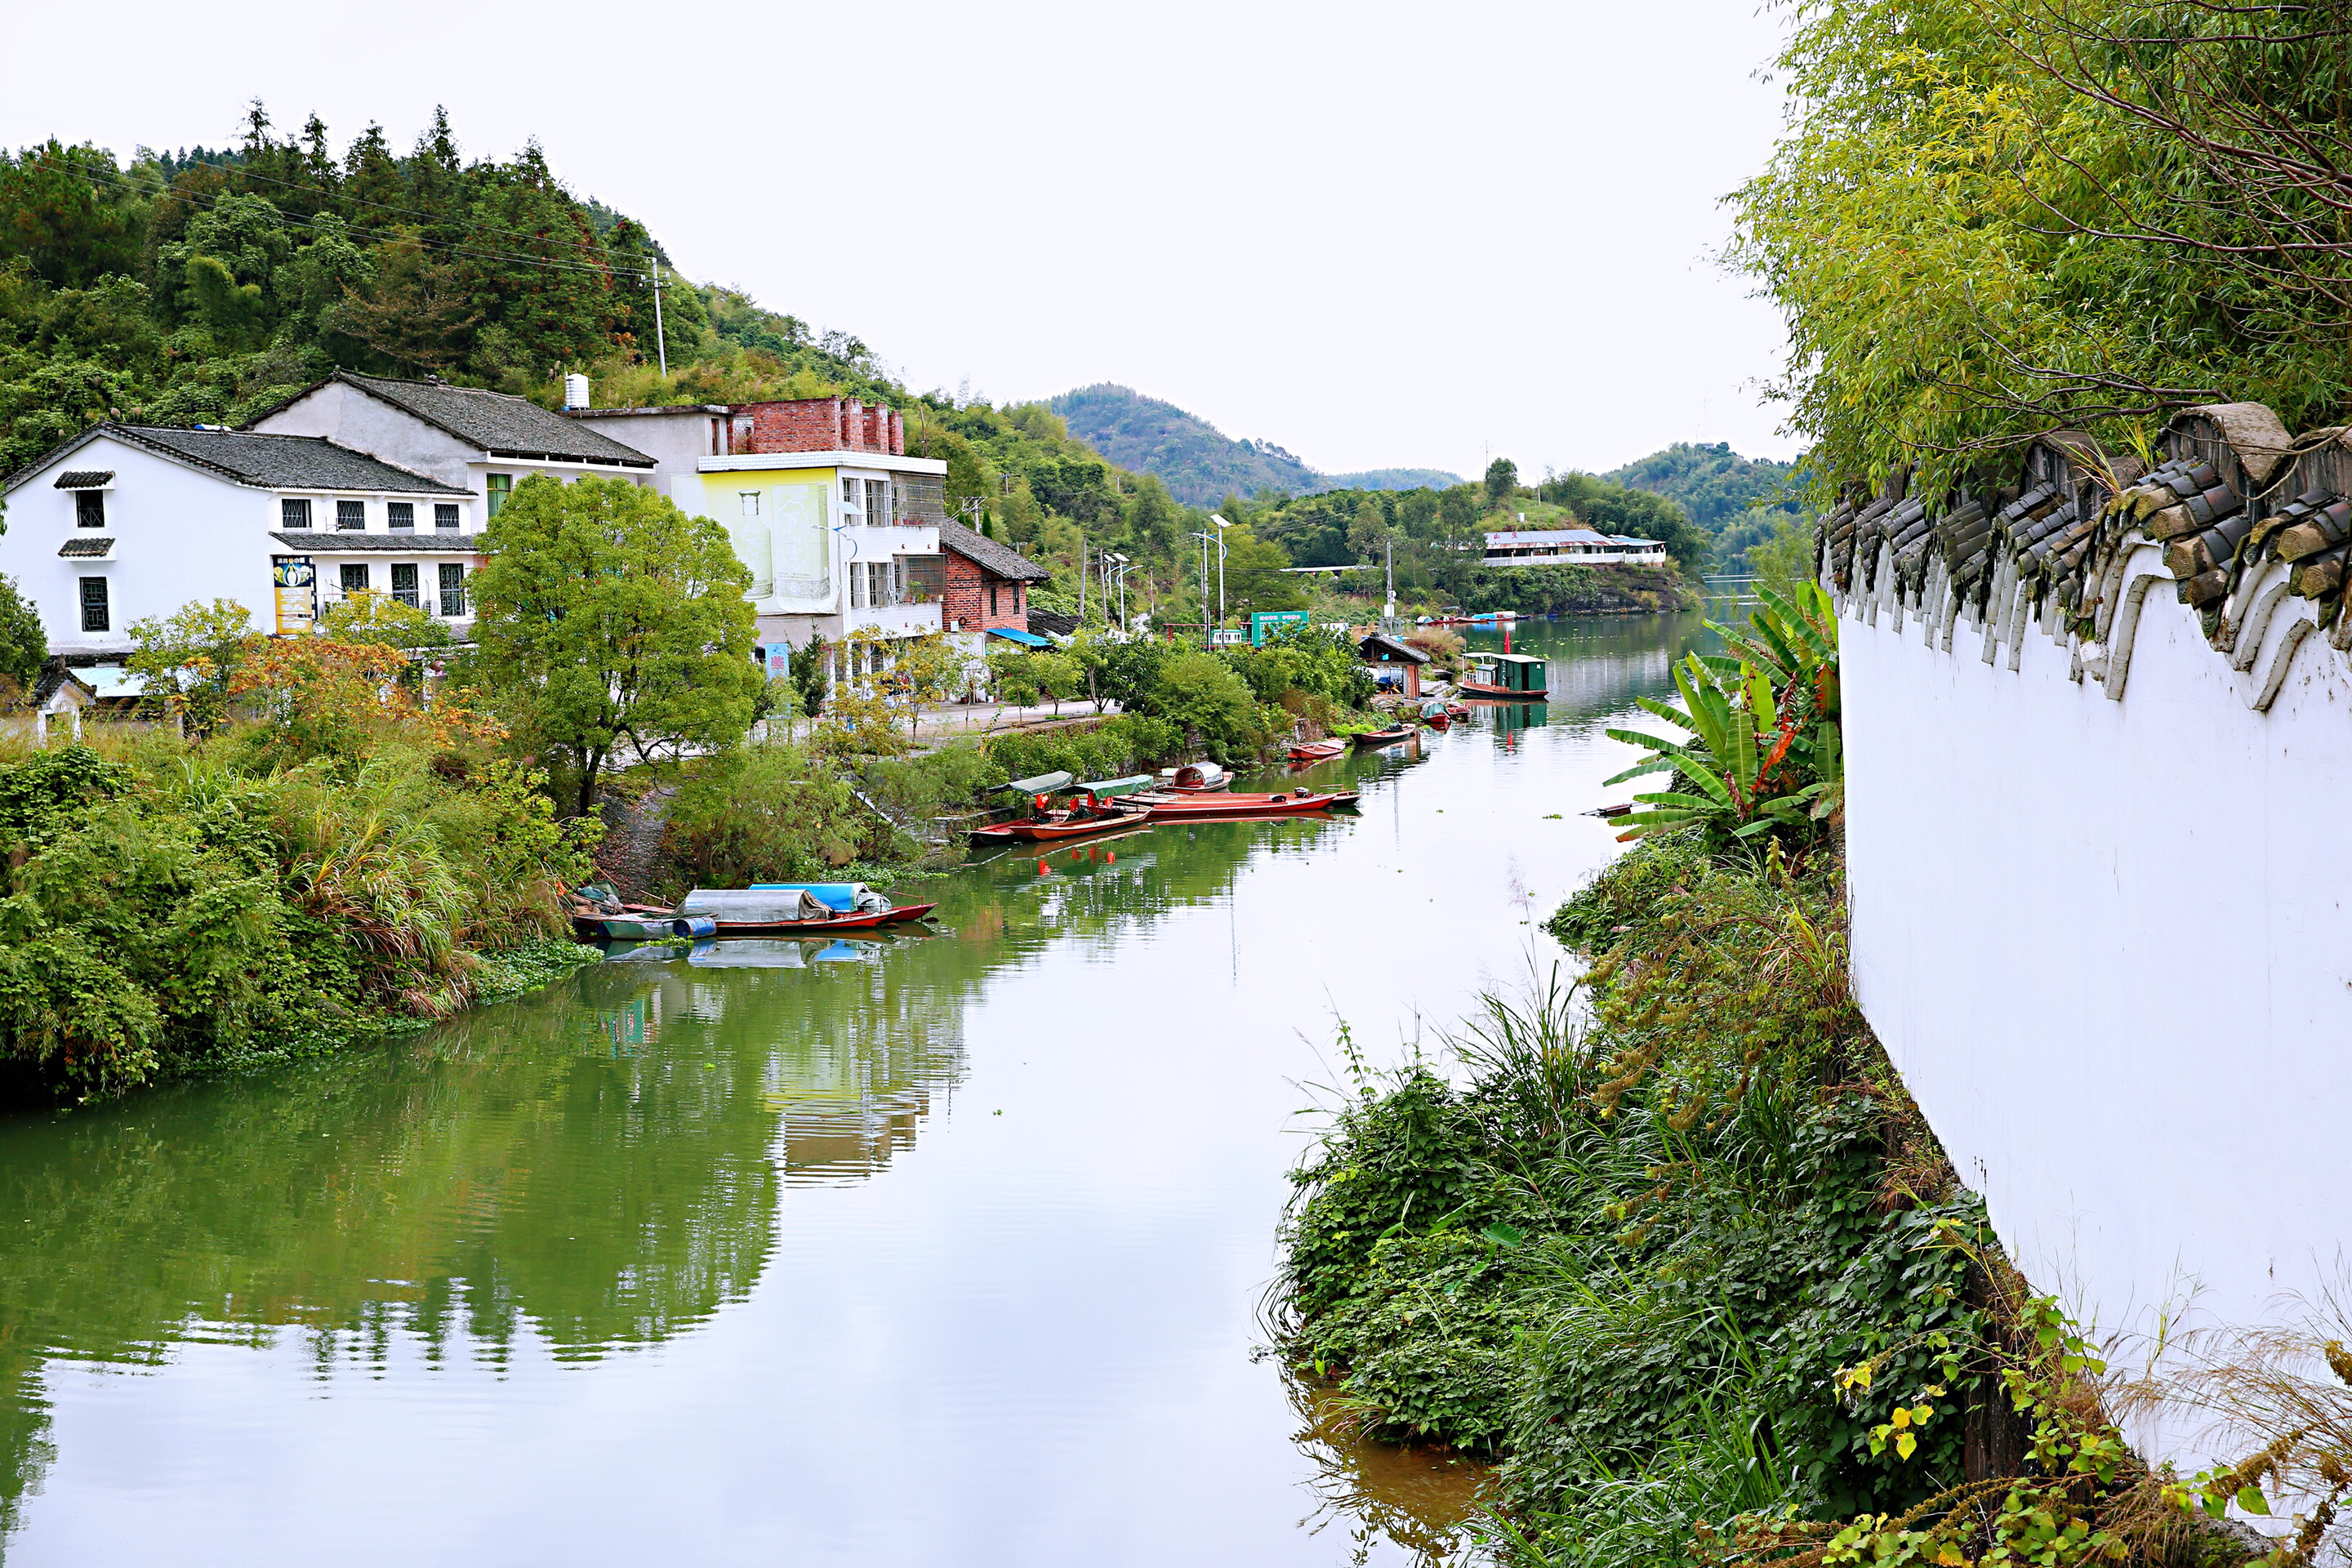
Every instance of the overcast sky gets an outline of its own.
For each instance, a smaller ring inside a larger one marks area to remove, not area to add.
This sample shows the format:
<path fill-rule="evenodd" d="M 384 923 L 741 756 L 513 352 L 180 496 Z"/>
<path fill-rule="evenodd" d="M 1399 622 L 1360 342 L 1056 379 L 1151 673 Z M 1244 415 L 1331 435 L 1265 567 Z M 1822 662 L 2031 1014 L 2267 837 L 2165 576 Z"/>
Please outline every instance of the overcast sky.
<path fill-rule="evenodd" d="M 1113 380 L 1179 404 L 1235 435 L 1270 438 L 1328 472 L 1402 465 L 1478 471 L 1490 449 L 1522 466 L 1605 469 L 1675 440 L 1727 440 L 1748 455 L 1792 454 L 1759 388 L 1779 364 L 1779 317 L 1712 259 L 1729 234 L 1720 198 L 1760 165 L 1779 122 L 1779 91 L 1758 79 L 1781 28 L 1754 0 L 1693 0 L 1667 8 L 1596 3 L 1062 5 L 506 5 L 425 4 L 346 9 L 262 0 L 199 26 L 184 5 L 118 0 L 98 37 L 77 6 L 10 7 L 15 58 L 77 65 L 17 72 L 0 101 L 0 141 L 90 140 L 113 149 L 232 143 L 253 96 L 289 131 L 316 110 L 340 146 L 373 119 L 404 149 L 443 102 L 468 154 L 508 156 L 535 134 L 570 186 L 643 218 L 690 276 L 742 287 L 766 305 L 860 335 L 910 384 L 1013 401 Z"/>

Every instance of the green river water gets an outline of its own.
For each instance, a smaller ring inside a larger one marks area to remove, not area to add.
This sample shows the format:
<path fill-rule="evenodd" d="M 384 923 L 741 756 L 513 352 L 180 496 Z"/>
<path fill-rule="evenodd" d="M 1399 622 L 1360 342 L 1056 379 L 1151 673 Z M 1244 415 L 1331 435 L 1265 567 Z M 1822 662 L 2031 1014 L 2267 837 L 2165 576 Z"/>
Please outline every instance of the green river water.
<path fill-rule="evenodd" d="M 1327 820 L 1176 826 L 973 867 L 924 885 L 939 930 L 885 942 L 724 943 L 687 959 L 605 963 L 545 992 L 388 1047 L 252 1079 L 169 1089 L 91 1112 L 0 1120 L 0 1552 L 10 1564 L 423 1563 L 1313 1564 L 1443 1559 L 1475 1479 L 1444 1456 L 1362 1449 L 1331 1435 L 1259 1344 L 1286 1179 L 1342 1079 L 1335 1018 L 1382 1065 L 1464 1016 L 1481 984 L 1507 984 L 1558 956 L 1539 921 L 1616 847 L 1589 809 L 1630 751 L 1602 737 L 1703 634 L 1697 616 L 1530 623 L 1513 645 L 1551 659 L 1549 705 L 1489 709 L 1453 731 L 1302 774 L 1361 789 L 1360 814 Z"/>

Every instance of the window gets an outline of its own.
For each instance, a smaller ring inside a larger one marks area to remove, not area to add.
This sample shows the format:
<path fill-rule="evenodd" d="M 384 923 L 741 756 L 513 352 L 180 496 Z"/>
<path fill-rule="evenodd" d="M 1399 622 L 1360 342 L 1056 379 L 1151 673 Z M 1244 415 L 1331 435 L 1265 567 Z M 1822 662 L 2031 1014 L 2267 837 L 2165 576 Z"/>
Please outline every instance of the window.
<path fill-rule="evenodd" d="M 84 577 L 79 580 L 82 631 L 87 632 L 108 632 L 110 628 L 109 582 L 105 577 Z"/>
<path fill-rule="evenodd" d="M 370 588 L 370 568 L 366 563 L 347 563 L 340 565 L 340 589 L 345 596 L 366 594 Z"/>
<path fill-rule="evenodd" d="M 992 580 L 988 584 L 989 614 L 992 616 L 999 615 L 999 584 Z"/>
<path fill-rule="evenodd" d="M 741 492 L 740 496 L 740 512 L 744 519 L 757 519 L 760 515 L 760 494 L 756 492 Z"/>
<path fill-rule="evenodd" d="M 435 525 L 436 529 L 454 530 L 459 528 L 459 506 L 455 503 L 435 503 Z"/>
<path fill-rule="evenodd" d="M 512 493 L 513 477 L 509 474 L 492 473 L 486 477 L 487 515 L 495 518 L 501 510 Z"/>
<path fill-rule="evenodd" d="M 79 527 L 95 529 L 106 526 L 104 492 L 95 490 L 76 491 L 76 521 Z"/>
<path fill-rule="evenodd" d="M 339 531 L 363 531 L 365 526 L 365 503 L 356 500 L 338 500 L 336 503 L 336 526 Z"/>
<path fill-rule="evenodd" d="M 879 608 L 897 602 L 892 595 L 892 563 L 885 561 L 865 563 L 868 577 L 866 597 L 869 607 Z"/>
<path fill-rule="evenodd" d="M 855 609 L 864 607 L 866 575 L 861 563 L 852 563 L 848 569 L 848 579 L 850 608 Z"/>
<path fill-rule="evenodd" d="M 415 507 L 413 502 L 387 502 L 386 512 L 388 527 L 394 530 L 413 530 L 415 526 Z"/>
<path fill-rule="evenodd" d="M 844 478 L 842 481 L 842 498 L 844 504 L 855 510 L 860 503 L 859 481 L 854 479 Z"/>
<path fill-rule="evenodd" d="M 308 531 L 310 527 L 310 502 L 306 499 L 289 498 L 281 500 L 281 526 L 286 530 L 298 531 Z"/>
<path fill-rule="evenodd" d="M 466 615 L 465 569 L 461 563 L 445 563 L 438 567 L 440 614 L 447 617 L 458 617 Z"/>
<path fill-rule="evenodd" d="M 882 526 L 889 523 L 889 482 L 886 480 L 866 480 L 865 488 L 865 521 L 869 526 Z"/>
<path fill-rule="evenodd" d="M 391 594 L 394 600 L 413 607 L 419 605 L 418 584 L 418 567 L 414 563 L 395 563 L 391 566 Z"/>
<path fill-rule="evenodd" d="M 890 575 L 891 603 L 898 604 L 907 602 L 906 584 L 906 563 L 903 557 L 894 557 L 890 564 Z"/>

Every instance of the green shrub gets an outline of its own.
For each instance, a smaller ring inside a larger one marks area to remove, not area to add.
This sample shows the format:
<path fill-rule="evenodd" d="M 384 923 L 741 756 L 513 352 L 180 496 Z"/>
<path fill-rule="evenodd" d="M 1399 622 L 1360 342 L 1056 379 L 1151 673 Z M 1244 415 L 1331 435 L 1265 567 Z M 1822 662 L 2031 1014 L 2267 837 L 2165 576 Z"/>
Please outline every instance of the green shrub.
<path fill-rule="evenodd" d="M 855 795 L 835 769 L 803 747 L 774 745 L 738 748 L 700 761 L 679 786 L 669 804 L 662 853 L 673 879 L 682 886 L 742 887 L 755 881 L 810 879 L 866 854 L 886 852 L 888 829 Z"/>

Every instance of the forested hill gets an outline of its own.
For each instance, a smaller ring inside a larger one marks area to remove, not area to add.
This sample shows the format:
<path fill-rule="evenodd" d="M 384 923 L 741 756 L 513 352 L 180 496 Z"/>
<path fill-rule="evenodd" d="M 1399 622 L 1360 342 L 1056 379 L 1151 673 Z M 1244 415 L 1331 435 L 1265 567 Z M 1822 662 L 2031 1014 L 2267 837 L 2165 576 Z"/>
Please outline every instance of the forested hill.
<path fill-rule="evenodd" d="M 1716 560 L 1724 567 L 1737 567 L 1750 546 L 1765 540 L 1781 519 L 1801 515 L 1802 479 L 1798 464 L 1741 457 L 1727 444 L 1677 443 L 1602 476 L 1611 482 L 1664 496 L 1678 503 L 1690 521 L 1716 539 Z"/>
<path fill-rule="evenodd" d="M 1423 488 L 1441 489 L 1463 483 L 1459 476 L 1431 468 L 1388 468 L 1340 475 L 1324 475 L 1285 449 L 1265 441 L 1228 437 L 1208 422 L 1169 403 L 1108 382 L 1078 389 L 1053 398 L 1049 406 L 1064 419 L 1071 435 L 1117 465 L 1159 477 L 1177 499 L 1199 506 L 1215 505 L 1228 495 L 1255 496 L 1265 490 L 1293 496 L 1336 489 L 1397 491 Z"/>

